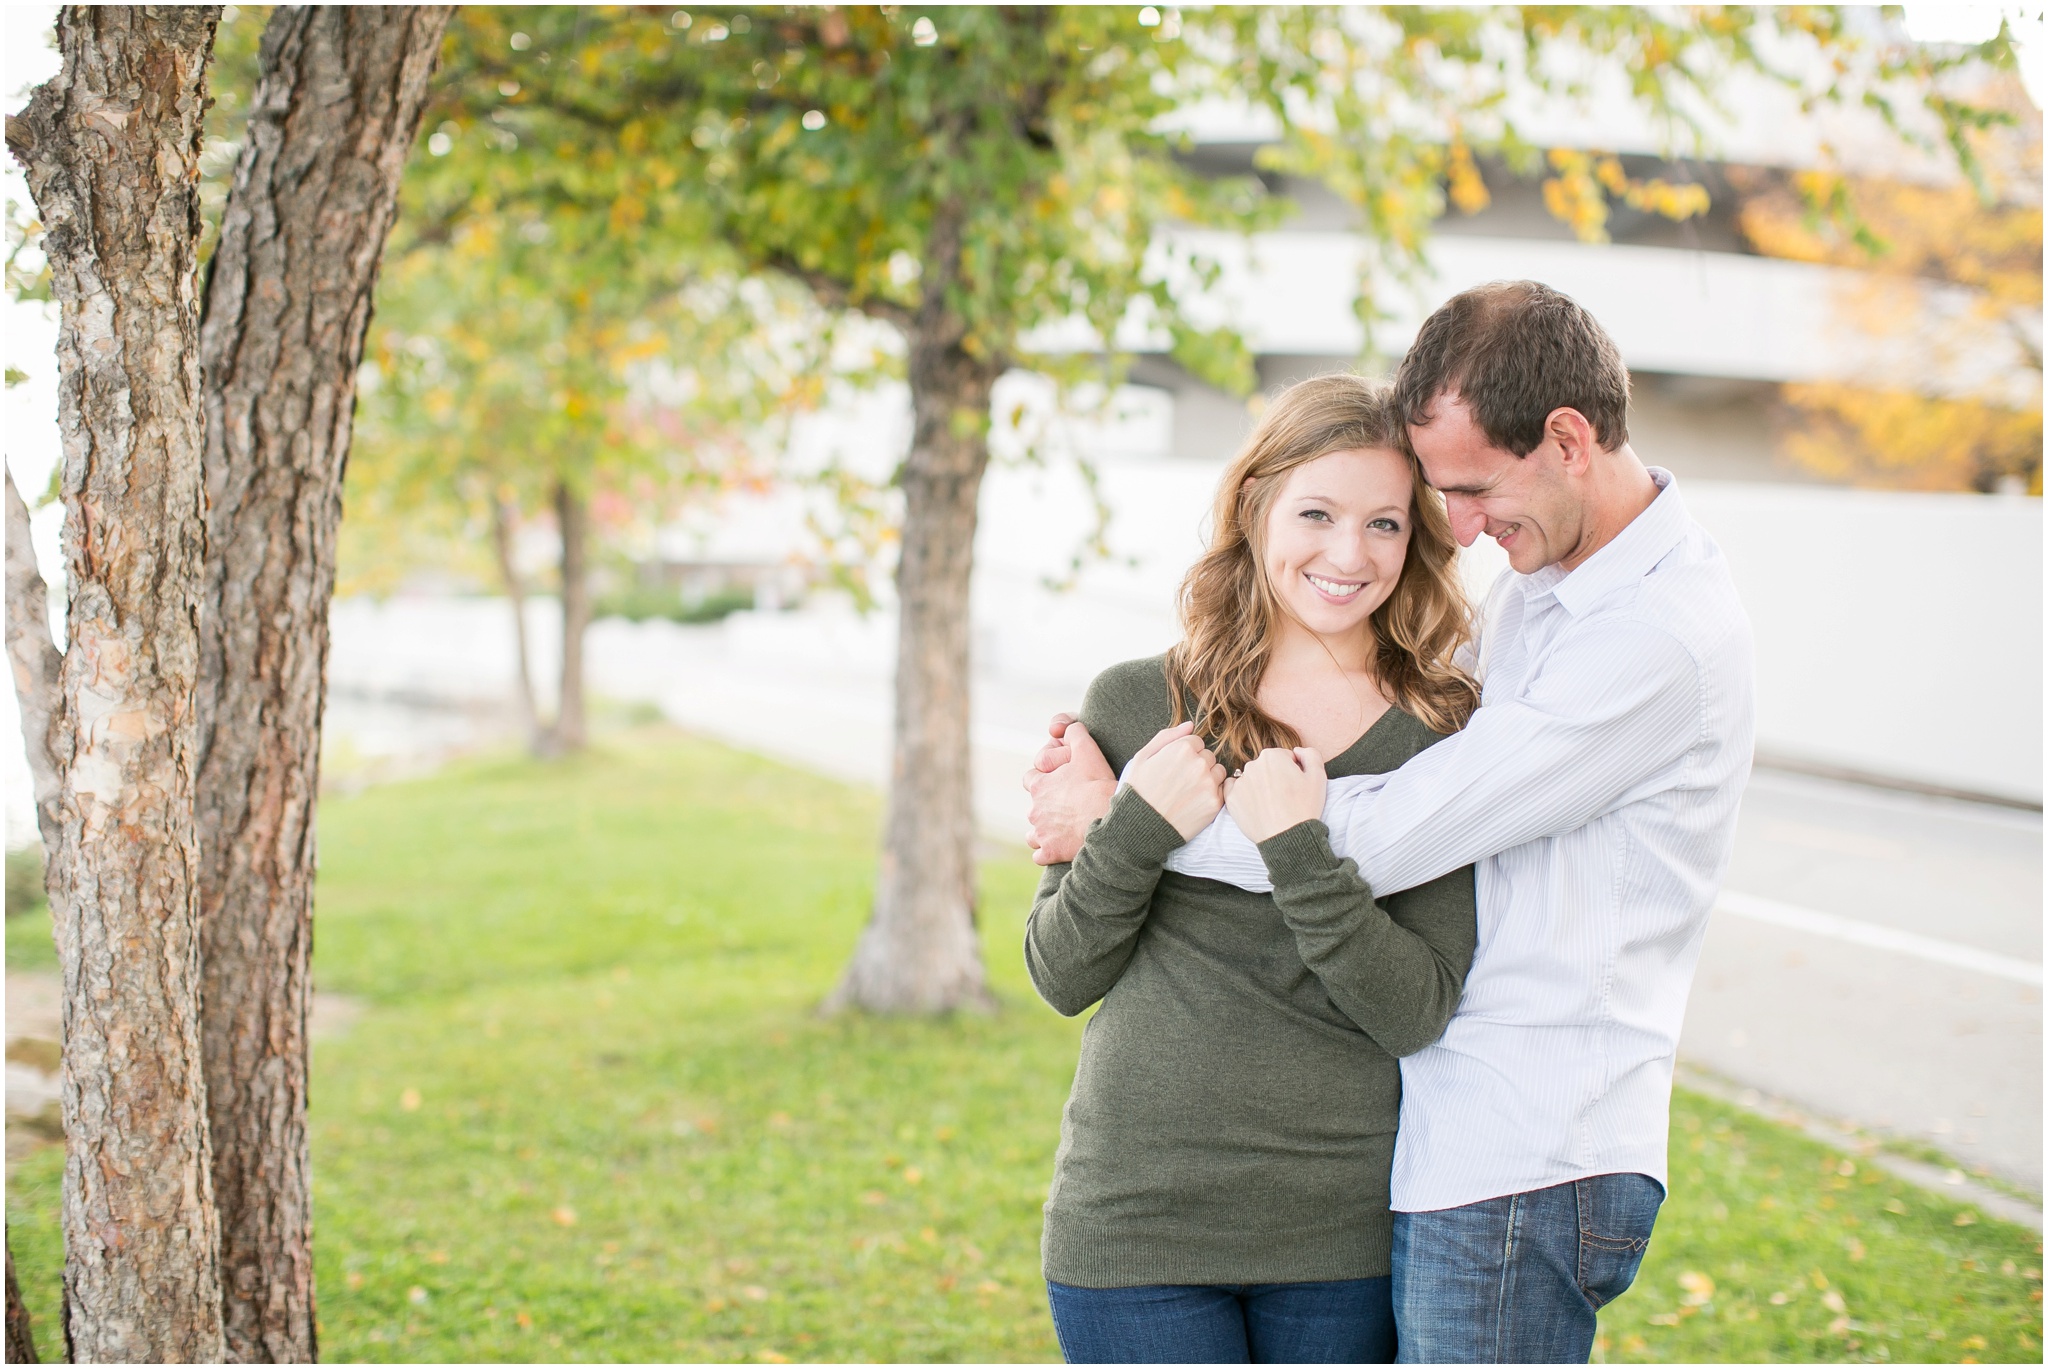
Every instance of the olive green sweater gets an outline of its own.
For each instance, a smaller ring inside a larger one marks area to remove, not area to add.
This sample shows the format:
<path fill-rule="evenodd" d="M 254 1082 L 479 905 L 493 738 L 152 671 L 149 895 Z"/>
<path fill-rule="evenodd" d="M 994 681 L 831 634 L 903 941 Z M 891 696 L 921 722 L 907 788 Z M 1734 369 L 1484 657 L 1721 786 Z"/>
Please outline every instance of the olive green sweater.
<path fill-rule="evenodd" d="M 1181 837 L 1127 785 L 1071 863 L 1046 870 L 1026 929 L 1025 954 L 1036 987 L 1062 1015 L 1102 1004 L 1086 1028 L 1044 1215 L 1043 1260 L 1047 1279 L 1083 1287 L 1297 1282 L 1377 1277 L 1390 1273 L 1389 1179 L 1401 1096 L 1397 1059 L 1436 1040 L 1452 1015 L 1477 940 L 1472 869 L 1376 901 L 1350 861 L 1336 859 L 1321 821 L 1304 822 L 1260 844 L 1275 889 L 1268 895 L 1162 870 Z M 1105 670 L 1089 688 L 1081 717 L 1117 772 L 1172 716 L 1160 657 Z M 1440 738 L 1411 716 L 1392 709 L 1326 768 L 1331 776 L 1388 772 Z"/>

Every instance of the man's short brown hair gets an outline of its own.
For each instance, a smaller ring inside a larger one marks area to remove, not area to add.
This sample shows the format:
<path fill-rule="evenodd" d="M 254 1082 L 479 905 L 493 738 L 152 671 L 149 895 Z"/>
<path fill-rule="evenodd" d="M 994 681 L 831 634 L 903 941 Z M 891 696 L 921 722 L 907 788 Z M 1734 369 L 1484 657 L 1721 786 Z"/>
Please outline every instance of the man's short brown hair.
<path fill-rule="evenodd" d="M 1612 452 L 1628 442 L 1629 373 L 1610 337 L 1581 305 L 1562 293 L 1535 281 L 1490 283 L 1459 293 L 1425 320 L 1395 379 L 1395 402 L 1405 424 L 1426 427 L 1431 406 L 1444 394 L 1456 394 L 1470 410 L 1477 426 L 1491 444 L 1523 457 L 1542 443 L 1547 416 L 1560 407 L 1574 408 L 1590 422 L 1602 447 Z"/>

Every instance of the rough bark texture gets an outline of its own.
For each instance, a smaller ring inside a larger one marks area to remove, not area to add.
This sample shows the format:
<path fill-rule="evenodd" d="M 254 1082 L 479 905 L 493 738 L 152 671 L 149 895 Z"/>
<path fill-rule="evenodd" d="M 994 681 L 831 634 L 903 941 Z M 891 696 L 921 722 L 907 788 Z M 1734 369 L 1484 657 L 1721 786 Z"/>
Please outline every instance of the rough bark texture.
<path fill-rule="evenodd" d="M 228 1355 L 237 1362 L 310 1362 L 316 1355 L 307 1130 L 307 1022 L 319 745 L 337 529 L 359 367 L 381 252 L 396 212 L 398 190 L 450 9 L 408 7 L 280 7 L 264 31 L 257 88 L 208 280 L 199 349 L 204 373 L 209 551 L 201 600 L 197 810 L 200 834 L 205 1053 Z"/>
<path fill-rule="evenodd" d="M 826 1007 L 856 1007 L 883 1013 L 929 1013 L 991 1008 L 975 924 L 974 830 L 969 739 L 970 669 L 969 593 L 980 484 L 988 461 L 987 430 L 991 393 L 1001 367 L 962 348 L 964 326 L 946 307 L 943 289 L 932 288 L 909 329 L 908 375 L 915 409 L 912 447 L 901 476 L 906 500 L 897 584 L 900 611 L 891 788 L 875 905 L 846 974 Z M 934 227 L 923 280 L 952 280 L 959 264 L 958 214 Z"/>
<path fill-rule="evenodd" d="M 530 750 L 538 753 L 543 747 L 534 692 L 525 611 L 527 594 L 523 576 L 519 573 L 514 555 L 515 511 L 507 501 L 494 496 L 491 501 L 493 548 L 499 574 L 512 608 L 517 672 L 517 697 L 523 727 Z"/>
<path fill-rule="evenodd" d="M 193 815 L 198 589 L 204 545 L 196 249 L 200 228 L 198 180 L 206 72 L 217 7 L 65 7 L 57 24 L 63 68 L 7 127 L 43 221 L 60 322 L 57 352 L 68 603 L 58 804 L 64 901 L 62 1115 L 68 1142 L 63 1190 L 66 1338 L 73 1361 L 209 1361 L 221 1358 L 220 1293 L 199 1023 L 198 854 Z"/>
<path fill-rule="evenodd" d="M 11 1363 L 39 1363 L 33 1336 L 31 1318 L 21 1298 L 11 1254 L 11 1235 L 6 1248 L 6 1362 Z"/>
<path fill-rule="evenodd" d="M 557 755 L 581 749 L 587 741 L 586 706 L 584 684 L 584 641 L 591 617 L 587 567 L 588 512 L 585 500 L 567 481 L 556 483 L 554 500 L 561 541 L 561 573 L 562 651 L 557 716 L 550 734 L 548 750 Z"/>

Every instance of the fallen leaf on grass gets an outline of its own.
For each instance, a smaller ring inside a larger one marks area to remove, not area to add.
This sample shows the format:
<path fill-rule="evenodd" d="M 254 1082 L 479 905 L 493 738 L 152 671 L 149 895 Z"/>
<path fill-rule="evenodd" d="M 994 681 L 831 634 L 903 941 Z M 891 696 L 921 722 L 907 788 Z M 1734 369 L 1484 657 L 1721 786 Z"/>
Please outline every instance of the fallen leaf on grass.
<path fill-rule="evenodd" d="M 1779 1291 L 1771 1294 L 1767 1300 L 1772 1306 L 1783 1306 L 1791 1302 L 1792 1294 L 1784 1291 Z"/>
<path fill-rule="evenodd" d="M 351 1271 L 346 1274 L 345 1279 L 346 1286 L 351 1290 L 360 1289 L 364 1283 L 364 1275 L 358 1271 Z"/>
<path fill-rule="evenodd" d="M 747 1285 L 740 1290 L 743 1296 L 752 1301 L 759 1302 L 765 1302 L 769 1295 L 767 1290 L 763 1287 L 758 1285 Z"/>
<path fill-rule="evenodd" d="M 920 1168 L 915 1166 L 905 1168 L 903 1176 L 907 1183 L 914 1186 L 920 1184 L 924 1176 Z"/>
<path fill-rule="evenodd" d="M 1649 1347 L 1647 1341 L 1639 1335 L 1631 1335 L 1624 1338 L 1622 1348 L 1625 1353 L 1638 1354 L 1647 1352 Z"/>
<path fill-rule="evenodd" d="M 578 1215 L 572 1207 L 564 1205 L 553 1209 L 550 1215 L 553 1221 L 566 1228 L 576 1225 L 578 1220 Z"/>
<path fill-rule="evenodd" d="M 533 1320 L 530 1314 L 524 1310 L 519 1310 L 515 1316 L 515 1323 L 523 1330 L 531 1330 L 533 1326 Z"/>
<path fill-rule="evenodd" d="M 1988 1342 L 1986 1337 L 1982 1335 L 1972 1335 L 1959 1343 L 1962 1349 L 1981 1350 L 1988 1348 Z"/>
<path fill-rule="evenodd" d="M 1837 1316 L 1828 1325 L 1828 1332 L 1833 1335 L 1840 1335 L 1848 1331 L 1850 1327 L 1850 1320 L 1845 1316 Z"/>
<path fill-rule="evenodd" d="M 1650 1323 L 1654 1325 L 1674 1327 L 1679 1325 L 1681 1319 L 1678 1313 L 1674 1312 L 1653 1314 L 1649 1319 Z"/>
<path fill-rule="evenodd" d="M 1822 1295 L 1822 1302 L 1829 1310 L 1838 1314 L 1846 1314 L 1846 1302 L 1838 1291 L 1831 1289 Z"/>
<path fill-rule="evenodd" d="M 1976 1224 L 1978 1218 L 1974 1212 L 1966 1210 L 1957 1214 L 1953 1221 L 1953 1225 L 1957 1227 L 1966 1227 Z"/>
<path fill-rule="evenodd" d="M 706 1301 L 705 1308 L 708 1313 L 715 1314 L 722 1311 L 729 1305 L 726 1299 L 721 1296 L 713 1296 Z"/>
<path fill-rule="evenodd" d="M 762 1363 L 786 1364 L 791 1362 L 790 1357 L 770 1349 L 764 1349 L 759 1352 L 758 1358 Z"/>
<path fill-rule="evenodd" d="M 408 1291 L 408 1301 L 417 1306 L 423 1306 L 429 1301 L 428 1291 L 422 1286 L 413 1286 Z"/>
<path fill-rule="evenodd" d="M 422 1096 L 417 1088 L 407 1088 L 400 1094 L 399 1103 L 401 1109 L 409 1112 L 418 1110 L 422 1105 Z"/>
<path fill-rule="evenodd" d="M 1897 1198 L 1888 1199 L 1884 1206 L 1885 1210 L 1894 1214 L 1903 1215 L 1908 1211 L 1904 1202 Z"/>
<path fill-rule="evenodd" d="M 429 1262 L 438 1265 L 445 1265 L 449 1263 L 450 1258 L 446 1250 L 436 1250 L 429 1253 L 428 1258 Z"/>
<path fill-rule="evenodd" d="M 1701 1272 L 1687 1270 L 1679 1276 L 1678 1283 L 1685 1292 L 1681 1300 L 1686 1306 L 1701 1306 L 1710 1301 L 1715 1290 L 1715 1284 L 1711 1277 Z"/>
<path fill-rule="evenodd" d="M 887 1202 L 886 1195 L 878 1190 L 868 1190 L 861 1193 L 859 1201 L 867 1205 L 881 1205 Z"/>

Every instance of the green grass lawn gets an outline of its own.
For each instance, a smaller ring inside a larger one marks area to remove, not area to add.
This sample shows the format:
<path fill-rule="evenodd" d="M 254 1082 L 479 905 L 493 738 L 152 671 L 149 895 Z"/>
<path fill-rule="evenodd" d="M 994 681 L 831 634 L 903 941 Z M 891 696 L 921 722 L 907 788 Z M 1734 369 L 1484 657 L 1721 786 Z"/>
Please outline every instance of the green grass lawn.
<path fill-rule="evenodd" d="M 1020 963 L 1021 926 L 1036 872 L 1019 853 L 984 865 L 982 927 L 1000 1015 L 934 1023 L 819 1018 L 814 1011 L 849 952 L 868 905 L 880 806 L 874 797 L 658 728 L 609 735 L 591 755 L 566 763 L 480 762 L 323 804 L 316 978 L 321 991 L 359 999 L 365 1009 L 345 1033 L 316 1045 L 313 1102 L 321 1351 L 328 1360 L 1056 1360 L 1038 1272 L 1039 1213 L 1080 1030 L 1036 1002 Z M 1638 1286 L 1604 1317 L 1601 1353 L 1610 1360 L 2039 1360 L 2041 1246 L 2036 1237 L 1900 1183 L 1774 1125 L 1683 1093 L 1674 1107 L 1673 1191 Z M 14 1253 L 46 1355 L 54 1348 L 59 1154 L 53 1146 L 25 1161 L 8 1190 Z M 9 921 L 9 966 L 45 952 Z"/>

